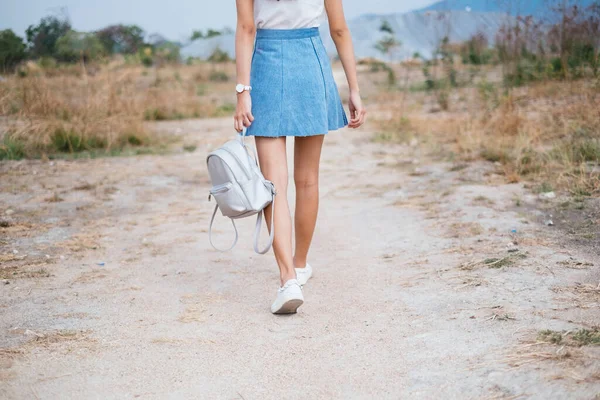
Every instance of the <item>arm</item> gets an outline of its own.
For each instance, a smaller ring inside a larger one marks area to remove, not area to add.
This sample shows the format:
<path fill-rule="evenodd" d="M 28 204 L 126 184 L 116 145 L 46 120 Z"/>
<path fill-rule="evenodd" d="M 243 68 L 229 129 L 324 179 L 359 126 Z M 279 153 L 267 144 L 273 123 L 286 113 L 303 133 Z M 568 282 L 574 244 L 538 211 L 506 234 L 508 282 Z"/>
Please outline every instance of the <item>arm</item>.
<path fill-rule="evenodd" d="M 325 0 L 325 4 L 328 16 L 330 33 L 335 44 L 346 75 L 350 91 L 349 106 L 351 115 L 350 128 L 358 128 L 365 122 L 366 116 L 366 111 L 363 106 L 360 96 L 352 38 L 346 22 L 343 9 L 342 0 Z"/>
<path fill-rule="evenodd" d="M 236 45 L 235 43 L 236 55 L 237 83 L 241 83 L 245 85 L 250 85 L 250 75 L 252 56 L 256 30 L 254 20 L 254 0 L 236 0 L 237 12 Z M 249 127 L 254 119 L 251 110 L 251 99 L 249 91 L 245 91 L 237 96 L 237 103 L 236 112 L 234 118 L 234 126 L 237 132 L 242 132 L 244 127 Z"/>

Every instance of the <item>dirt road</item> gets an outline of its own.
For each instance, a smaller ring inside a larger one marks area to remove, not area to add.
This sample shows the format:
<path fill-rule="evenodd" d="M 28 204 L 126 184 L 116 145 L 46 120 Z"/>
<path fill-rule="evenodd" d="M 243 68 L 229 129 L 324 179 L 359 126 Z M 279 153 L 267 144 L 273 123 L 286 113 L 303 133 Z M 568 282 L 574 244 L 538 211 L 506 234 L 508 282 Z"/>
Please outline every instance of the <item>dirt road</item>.
<path fill-rule="evenodd" d="M 533 211 L 540 199 L 518 184 L 504 185 L 491 164 L 457 165 L 427 161 L 416 147 L 373 143 L 370 132 L 341 132 L 328 135 L 322 167 L 322 205 L 311 261 L 316 275 L 305 288 L 306 303 L 295 316 L 280 317 L 268 313 L 279 281 L 273 257 L 255 256 L 251 250 L 252 220 L 240 224 L 241 239 L 236 251 L 224 254 L 211 250 L 206 233 L 212 206 L 207 200 L 209 183 L 204 164 L 206 152 L 227 139 L 230 119 L 167 123 L 158 126 L 165 132 L 185 132 L 187 142 L 197 146 L 196 152 L 76 161 L 26 161 L 1 164 L 0 212 L 6 222 L 2 239 L 4 285 L 0 285 L 0 398 L 13 399 L 143 398 L 148 399 L 436 399 L 591 399 L 600 392 L 600 347 L 540 342 L 539 331 L 575 331 L 600 325 L 599 256 L 571 246 L 556 228 L 542 223 L 548 218 Z M 230 239 L 229 225 L 221 219 L 217 228 L 222 245 Z"/>

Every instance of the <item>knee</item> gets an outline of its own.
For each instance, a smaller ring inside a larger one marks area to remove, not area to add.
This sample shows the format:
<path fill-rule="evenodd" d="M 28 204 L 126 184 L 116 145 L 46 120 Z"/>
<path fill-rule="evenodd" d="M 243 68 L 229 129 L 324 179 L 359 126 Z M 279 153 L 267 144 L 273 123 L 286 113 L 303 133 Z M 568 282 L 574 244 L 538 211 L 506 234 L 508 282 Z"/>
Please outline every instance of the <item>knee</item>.
<path fill-rule="evenodd" d="M 287 193 L 288 185 L 288 178 L 287 174 L 274 174 L 271 176 L 265 176 L 266 179 L 270 180 L 274 184 L 278 194 L 283 194 Z"/>
<path fill-rule="evenodd" d="M 302 176 L 295 176 L 294 180 L 295 182 L 296 190 L 314 190 L 318 188 L 319 180 L 318 182 L 318 177 Z"/>

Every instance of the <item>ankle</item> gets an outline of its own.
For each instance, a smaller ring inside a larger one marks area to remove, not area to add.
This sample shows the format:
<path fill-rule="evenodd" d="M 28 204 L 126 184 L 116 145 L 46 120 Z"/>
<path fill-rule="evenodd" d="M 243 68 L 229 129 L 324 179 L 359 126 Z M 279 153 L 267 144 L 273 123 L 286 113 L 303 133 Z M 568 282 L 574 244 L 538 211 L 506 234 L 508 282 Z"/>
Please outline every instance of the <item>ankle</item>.
<path fill-rule="evenodd" d="M 281 271 L 280 277 L 281 281 L 281 286 L 283 287 L 287 281 L 294 279 L 297 279 L 297 277 L 294 269 L 286 271 Z"/>
<path fill-rule="evenodd" d="M 306 267 L 307 263 L 307 259 L 305 258 L 300 258 L 294 257 L 294 267 L 297 268 L 301 269 Z"/>

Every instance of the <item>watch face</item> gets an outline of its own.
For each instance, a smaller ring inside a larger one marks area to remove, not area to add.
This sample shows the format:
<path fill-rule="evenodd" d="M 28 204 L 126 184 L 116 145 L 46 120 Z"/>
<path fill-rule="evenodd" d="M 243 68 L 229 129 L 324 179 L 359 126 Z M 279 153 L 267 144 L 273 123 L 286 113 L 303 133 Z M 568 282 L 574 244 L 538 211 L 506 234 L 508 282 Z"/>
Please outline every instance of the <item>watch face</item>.
<path fill-rule="evenodd" d="M 236 87 L 236 91 L 239 93 L 242 93 L 244 91 L 245 87 L 244 85 L 240 84 L 239 83 Z"/>

